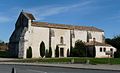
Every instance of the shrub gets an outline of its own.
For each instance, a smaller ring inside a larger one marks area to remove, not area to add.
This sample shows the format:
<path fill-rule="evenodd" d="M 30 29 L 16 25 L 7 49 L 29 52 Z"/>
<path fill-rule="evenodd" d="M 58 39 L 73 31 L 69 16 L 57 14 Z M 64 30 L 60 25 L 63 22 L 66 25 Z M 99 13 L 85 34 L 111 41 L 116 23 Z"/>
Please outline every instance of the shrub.
<path fill-rule="evenodd" d="M 49 57 L 49 52 L 47 48 L 45 55 L 47 57 Z"/>
<path fill-rule="evenodd" d="M 9 58 L 10 57 L 9 52 L 10 51 L 0 51 L 0 57 L 5 58 Z"/>
<path fill-rule="evenodd" d="M 73 48 L 72 49 L 71 51 L 73 52 L 71 52 L 73 57 L 85 57 L 86 55 L 86 47 L 84 43 L 80 40 L 77 40 L 75 43 L 75 47 Z"/>
<path fill-rule="evenodd" d="M 49 57 L 52 57 L 52 48 L 50 46 L 49 51 Z"/>

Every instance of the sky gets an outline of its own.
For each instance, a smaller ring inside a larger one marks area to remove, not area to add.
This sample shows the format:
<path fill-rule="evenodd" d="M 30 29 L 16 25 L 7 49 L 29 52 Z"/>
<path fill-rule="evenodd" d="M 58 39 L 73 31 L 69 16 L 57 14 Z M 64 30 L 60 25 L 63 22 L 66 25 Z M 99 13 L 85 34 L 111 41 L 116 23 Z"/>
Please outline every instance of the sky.
<path fill-rule="evenodd" d="M 2 40 L 6 42 L 9 42 L 9 39 L 11 35 L 15 28 L 15 24 L 18 17 L 21 11 L 32 13 L 35 16 L 36 20 L 37 21 L 53 23 L 68 24 L 72 25 L 87 26 L 93 26 L 104 30 L 106 39 L 107 38 L 112 38 L 115 36 L 120 34 L 120 0 L 9 0 L 11 1 L 5 0 L 0 0 L 0 40 Z"/>

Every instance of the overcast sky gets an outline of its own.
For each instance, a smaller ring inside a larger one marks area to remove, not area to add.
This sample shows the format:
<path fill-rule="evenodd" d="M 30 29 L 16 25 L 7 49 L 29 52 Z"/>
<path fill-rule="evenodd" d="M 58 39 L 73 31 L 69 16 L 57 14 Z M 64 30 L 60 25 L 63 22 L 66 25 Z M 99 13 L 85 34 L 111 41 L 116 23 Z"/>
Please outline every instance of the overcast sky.
<path fill-rule="evenodd" d="M 67 24 L 83 26 L 94 26 L 98 28 L 102 29 L 105 31 L 105 35 L 107 38 L 111 38 L 116 35 L 120 34 L 120 0 L 0 0 L 0 40 L 2 40 L 8 42 L 9 40 L 9 38 L 12 33 L 13 32 L 16 21 L 21 11 L 24 10 L 25 12 L 29 12 L 33 14 L 35 17 L 37 21 L 41 21 L 53 23 Z"/>

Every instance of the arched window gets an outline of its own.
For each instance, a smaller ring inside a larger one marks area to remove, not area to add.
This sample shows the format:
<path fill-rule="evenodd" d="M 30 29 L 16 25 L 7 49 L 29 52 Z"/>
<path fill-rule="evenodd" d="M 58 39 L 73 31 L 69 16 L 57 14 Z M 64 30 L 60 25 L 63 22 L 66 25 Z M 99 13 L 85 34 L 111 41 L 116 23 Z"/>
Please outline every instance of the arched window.
<path fill-rule="evenodd" d="M 104 48 L 104 52 L 106 52 L 106 48 Z"/>
<path fill-rule="evenodd" d="M 100 46 L 100 52 L 102 52 L 102 48 Z"/>
<path fill-rule="evenodd" d="M 110 51 L 113 52 L 113 50 L 114 49 L 110 48 Z"/>
<path fill-rule="evenodd" d="M 60 37 L 60 43 L 63 44 L 63 37 Z"/>

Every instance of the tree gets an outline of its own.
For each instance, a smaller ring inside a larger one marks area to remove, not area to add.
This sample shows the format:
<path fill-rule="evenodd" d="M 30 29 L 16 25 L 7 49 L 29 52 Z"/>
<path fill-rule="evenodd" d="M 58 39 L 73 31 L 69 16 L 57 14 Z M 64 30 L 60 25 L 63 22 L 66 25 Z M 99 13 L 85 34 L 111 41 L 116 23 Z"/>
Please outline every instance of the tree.
<path fill-rule="evenodd" d="M 111 45 L 117 49 L 117 52 L 115 52 L 114 57 L 117 58 L 119 57 L 120 59 L 120 35 L 118 35 L 116 36 L 111 39 L 109 38 L 105 39 L 105 41 L 106 43 Z"/>
<path fill-rule="evenodd" d="M 70 56 L 69 49 L 68 47 L 67 52 L 67 57 L 69 57 Z"/>
<path fill-rule="evenodd" d="M 57 57 L 59 57 L 59 49 L 58 45 L 56 46 L 55 55 Z"/>
<path fill-rule="evenodd" d="M 106 38 L 105 41 L 107 44 L 111 44 L 112 46 L 112 39 L 108 38 Z"/>
<path fill-rule="evenodd" d="M 45 45 L 43 41 L 42 41 L 40 45 L 40 54 L 42 58 L 45 56 Z"/>
<path fill-rule="evenodd" d="M 0 41 L 0 45 L 5 45 L 5 42 L 1 40 Z"/>
<path fill-rule="evenodd" d="M 52 48 L 50 46 L 49 51 L 49 57 L 52 57 Z"/>
<path fill-rule="evenodd" d="M 45 54 L 46 58 L 49 57 L 49 52 L 47 48 Z"/>
<path fill-rule="evenodd" d="M 27 50 L 27 58 L 32 58 L 32 48 L 30 46 Z"/>
<path fill-rule="evenodd" d="M 73 57 L 85 57 L 86 55 L 86 47 L 84 43 L 80 40 L 78 40 L 75 42 L 75 46 L 71 51 L 73 52 L 71 52 Z"/>
<path fill-rule="evenodd" d="M 52 50 L 50 46 L 49 51 L 48 50 L 47 48 L 45 55 L 46 53 L 46 57 L 52 57 Z"/>
<path fill-rule="evenodd" d="M 71 45 L 70 50 L 70 57 L 73 57 L 73 47 Z"/>

